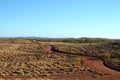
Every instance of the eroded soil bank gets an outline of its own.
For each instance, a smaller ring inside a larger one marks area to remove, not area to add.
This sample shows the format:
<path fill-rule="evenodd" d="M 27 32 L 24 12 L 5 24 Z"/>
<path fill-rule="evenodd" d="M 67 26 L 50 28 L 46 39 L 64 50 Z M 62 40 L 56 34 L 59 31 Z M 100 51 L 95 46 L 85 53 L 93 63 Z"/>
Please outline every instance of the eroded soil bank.
<path fill-rule="evenodd" d="M 107 67 L 103 64 L 103 60 L 99 59 L 95 57 L 88 56 L 78 55 L 75 54 L 77 56 L 84 58 L 85 61 L 84 62 L 85 64 L 96 72 L 101 74 L 105 74 L 101 76 L 93 75 L 95 76 L 91 76 L 91 73 L 87 72 L 83 72 L 83 73 L 76 75 L 65 75 L 59 76 L 55 76 L 51 79 L 58 80 L 84 80 L 82 79 L 87 80 L 119 80 L 120 78 L 120 72 L 114 70 Z M 75 53 L 70 53 L 66 52 L 58 51 L 53 48 L 55 47 L 50 45 L 49 48 L 51 48 L 46 51 L 52 50 L 52 51 L 64 54 L 75 55 L 73 54 Z"/>

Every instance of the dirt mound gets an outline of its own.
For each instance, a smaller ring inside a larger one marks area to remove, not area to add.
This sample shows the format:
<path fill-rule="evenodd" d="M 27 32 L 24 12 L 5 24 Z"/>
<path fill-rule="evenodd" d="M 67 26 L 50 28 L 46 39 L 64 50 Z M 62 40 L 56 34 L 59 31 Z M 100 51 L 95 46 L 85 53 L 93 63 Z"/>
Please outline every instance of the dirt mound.
<path fill-rule="evenodd" d="M 52 51 L 52 46 L 50 45 L 43 45 L 42 49 L 45 51 L 49 52 Z"/>

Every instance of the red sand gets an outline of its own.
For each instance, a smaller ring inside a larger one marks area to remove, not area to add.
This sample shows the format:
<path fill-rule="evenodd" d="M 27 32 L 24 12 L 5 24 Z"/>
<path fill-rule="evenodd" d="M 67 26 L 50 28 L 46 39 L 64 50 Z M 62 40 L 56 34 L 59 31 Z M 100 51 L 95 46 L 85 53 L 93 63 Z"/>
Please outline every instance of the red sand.
<path fill-rule="evenodd" d="M 120 72 L 113 70 L 107 67 L 103 64 L 103 61 L 94 57 L 87 56 L 83 56 L 79 55 L 79 57 L 81 57 L 85 58 L 85 64 L 89 67 L 95 71 L 99 73 L 103 73 L 106 75 L 96 76 L 98 77 L 93 76 L 88 72 L 82 73 L 79 75 L 73 75 L 75 76 L 71 75 L 66 76 L 68 75 L 59 76 L 55 76 L 51 79 L 56 80 L 120 80 Z M 47 48 L 45 45 L 45 49 L 48 49 L 45 51 L 50 51 L 52 47 L 48 45 Z"/>

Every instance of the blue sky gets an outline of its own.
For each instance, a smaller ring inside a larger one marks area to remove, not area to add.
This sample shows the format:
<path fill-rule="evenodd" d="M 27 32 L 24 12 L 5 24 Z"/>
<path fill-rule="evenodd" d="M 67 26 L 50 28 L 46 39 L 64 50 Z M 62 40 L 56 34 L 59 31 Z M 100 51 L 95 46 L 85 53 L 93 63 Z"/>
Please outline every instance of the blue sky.
<path fill-rule="evenodd" d="M 75 38 L 82 37 L 94 37 L 113 38 L 119 38 L 120 40 L 120 0 L 0 0 L 0 37 L 20 37 L 20 36 L 24 37 L 28 36 L 45 37 L 52 37 L 56 38 L 65 37 L 77 37 Z"/>

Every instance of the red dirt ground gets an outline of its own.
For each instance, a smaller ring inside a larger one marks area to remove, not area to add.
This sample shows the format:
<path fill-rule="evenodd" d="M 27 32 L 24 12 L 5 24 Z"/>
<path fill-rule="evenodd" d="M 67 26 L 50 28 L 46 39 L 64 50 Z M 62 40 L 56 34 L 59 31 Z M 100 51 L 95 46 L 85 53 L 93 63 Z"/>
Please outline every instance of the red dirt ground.
<path fill-rule="evenodd" d="M 47 45 L 44 45 L 43 47 L 43 51 L 44 50 L 48 52 L 52 50 L 52 47 Z"/>
<path fill-rule="evenodd" d="M 50 79 L 51 80 L 120 80 L 120 72 L 113 70 L 107 67 L 103 64 L 103 61 L 94 57 L 87 56 L 83 56 L 79 55 L 79 57 L 85 58 L 85 64 L 92 69 L 97 72 L 102 73 L 106 73 L 103 75 L 95 75 L 97 76 L 93 75 L 93 73 L 92 72 L 84 71 L 79 74 L 75 75 L 58 75 L 49 77 Z M 43 50 L 50 52 L 52 48 L 52 47 L 48 45 L 44 45 L 46 46 L 43 46 Z M 34 78 L 33 80 L 42 80 L 38 78 L 36 79 Z M 19 79 L 19 80 L 23 80 L 21 79 L 23 78 Z M 30 79 L 31 80 L 32 80 L 32 78 Z M 17 79 L 12 79 L 15 80 Z M 62 54 L 64 54 L 63 52 Z M 7 80 L 9 80 L 8 78 Z M 27 78 L 26 80 L 28 80 Z"/>
<path fill-rule="evenodd" d="M 51 79 L 56 80 L 120 80 L 120 72 L 113 70 L 107 67 L 103 64 L 103 61 L 94 57 L 86 56 L 82 56 L 78 55 L 81 57 L 85 58 L 85 64 L 96 72 L 100 73 L 104 73 L 104 75 L 98 76 L 91 76 L 91 74 L 87 72 L 82 73 L 79 75 L 69 75 L 55 76 Z M 52 47 L 51 46 L 47 46 L 47 49 L 46 46 L 45 45 L 45 50 L 46 48 L 48 52 L 50 50 L 51 50 Z"/>

